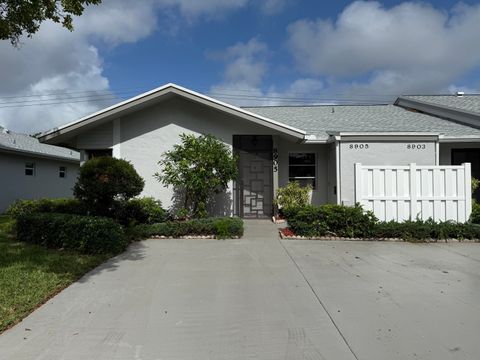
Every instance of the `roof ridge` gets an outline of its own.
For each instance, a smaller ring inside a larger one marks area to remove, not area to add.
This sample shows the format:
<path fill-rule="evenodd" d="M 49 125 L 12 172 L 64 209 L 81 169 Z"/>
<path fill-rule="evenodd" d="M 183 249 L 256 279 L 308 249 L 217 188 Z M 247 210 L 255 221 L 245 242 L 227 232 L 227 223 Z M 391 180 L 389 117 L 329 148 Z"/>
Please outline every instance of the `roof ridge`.
<path fill-rule="evenodd" d="M 378 106 L 385 106 L 394 105 L 390 103 L 378 103 L 376 104 L 323 104 L 301 105 L 271 105 L 249 106 L 241 106 L 241 108 L 246 108 L 250 109 L 255 108 L 287 108 L 292 107 L 290 108 L 309 107 L 334 107 L 332 106 L 339 107 L 341 106 L 346 107 L 352 107 L 357 106 L 362 107 L 373 106 L 371 107 Z"/>
<path fill-rule="evenodd" d="M 459 96 L 456 94 L 404 94 L 400 96 L 403 97 L 410 97 L 414 96 L 431 97 L 440 97 L 444 96 L 461 97 L 476 96 L 480 96 L 480 93 L 466 93 L 461 96 Z"/>

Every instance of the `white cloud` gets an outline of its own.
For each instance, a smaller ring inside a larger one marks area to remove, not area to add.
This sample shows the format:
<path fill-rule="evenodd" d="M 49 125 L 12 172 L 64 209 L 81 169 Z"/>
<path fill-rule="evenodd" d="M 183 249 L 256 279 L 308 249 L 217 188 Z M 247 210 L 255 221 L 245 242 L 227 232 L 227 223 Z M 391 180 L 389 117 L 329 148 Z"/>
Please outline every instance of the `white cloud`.
<path fill-rule="evenodd" d="M 426 3 L 408 2 L 389 8 L 383 6 L 377 2 L 356 1 L 344 9 L 335 21 L 324 19 L 310 20 L 304 19 L 291 24 L 288 29 L 288 44 L 297 66 L 298 71 L 313 76 L 333 77 L 339 87 L 347 90 L 376 93 L 381 92 L 420 92 L 445 91 L 452 82 L 460 76 L 478 67 L 480 60 L 480 47 L 476 46 L 478 33 L 480 33 L 480 6 L 457 5 L 449 12 L 436 9 Z M 358 77 L 368 78 L 355 82 L 350 79 Z"/>
<path fill-rule="evenodd" d="M 101 5 L 88 7 L 83 15 L 74 20 L 75 31 L 71 33 L 57 25 L 50 22 L 43 23 L 40 30 L 32 39 L 24 38 L 20 49 L 13 48 L 8 41 L 0 41 L 0 66 L 2 70 L 0 92 L 0 124 L 16 131 L 33 132 L 42 131 L 60 125 L 97 110 L 112 101 L 109 95 L 109 81 L 103 74 L 103 62 L 97 44 L 108 47 L 113 47 L 123 43 L 136 42 L 150 35 L 158 29 L 165 33 L 175 34 L 184 24 L 192 26 L 202 19 L 214 19 L 223 17 L 230 12 L 249 5 L 250 0 L 108 0 L 104 0 Z M 262 76 L 262 65 L 251 62 L 248 57 L 238 61 L 237 66 L 232 66 L 228 76 L 233 81 L 251 72 L 249 82 Z M 48 106 L 30 106 L 42 102 L 64 102 Z M 98 94 L 106 94 L 109 101 L 98 101 Z M 61 93 L 62 100 L 58 100 L 58 96 L 45 96 L 44 94 Z M 252 53 L 257 43 L 251 43 Z M 23 98 L 12 98 L 12 96 L 27 96 Z M 96 93 L 96 100 L 92 100 Z"/>
<path fill-rule="evenodd" d="M 211 59 L 224 62 L 225 66 L 223 77 L 223 81 L 219 84 L 212 86 L 210 90 L 211 95 L 225 101 L 240 105 L 245 104 L 255 98 L 263 95 L 259 87 L 261 84 L 267 71 L 267 64 L 268 48 L 266 44 L 255 37 L 246 42 L 240 42 L 221 51 L 210 52 L 206 55 Z"/>
<path fill-rule="evenodd" d="M 278 89 L 272 86 L 266 89 L 261 89 L 264 79 L 268 72 L 268 60 L 270 53 L 267 44 L 256 38 L 253 38 L 246 42 L 240 42 L 227 48 L 222 51 L 211 52 L 206 55 L 211 59 L 224 62 L 225 66 L 223 74 L 223 80 L 221 83 L 214 85 L 210 88 L 210 95 L 221 100 L 234 104 L 238 106 L 271 105 L 302 103 L 304 98 L 323 90 L 324 86 L 323 82 L 317 79 L 305 78 L 298 79 L 284 89 Z"/>
<path fill-rule="evenodd" d="M 284 9 L 288 4 L 291 0 L 264 0 L 262 3 L 261 8 L 264 13 L 268 15 L 272 15 L 277 14 L 284 10 Z"/>

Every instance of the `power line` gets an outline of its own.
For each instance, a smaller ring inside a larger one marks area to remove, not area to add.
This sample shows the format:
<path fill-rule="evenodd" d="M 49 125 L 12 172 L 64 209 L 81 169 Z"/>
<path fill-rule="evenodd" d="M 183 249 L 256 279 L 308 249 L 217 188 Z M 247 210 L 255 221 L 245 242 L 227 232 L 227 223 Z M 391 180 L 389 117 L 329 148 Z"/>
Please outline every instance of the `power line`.
<path fill-rule="evenodd" d="M 66 96 L 83 94 L 86 96 L 93 95 L 91 96 L 113 94 L 129 94 L 138 92 L 146 89 L 147 88 L 132 87 L 132 88 L 98 90 L 90 90 L 68 91 L 37 94 L 16 95 L 4 96 L 0 96 L 0 99 L 13 99 L 34 98 L 57 97 L 64 97 Z M 381 97 L 381 98 L 398 96 L 398 94 L 371 94 L 348 92 L 336 92 L 320 91 L 319 93 L 315 94 L 311 92 L 291 92 L 286 92 L 290 95 L 299 95 L 299 97 L 306 96 L 312 96 L 312 94 L 318 97 L 337 95 L 335 96 L 342 96 L 346 95 L 350 97 Z M 257 95 L 258 91 L 253 89 L 241 88 L 216 87 L 217 89 L 221 89 L 229 91 L 236 95 L 243 95 L 238 93 L 243 93 Z"/>
<path fill-rule="evenodd" d="M 309 94 L 311 97 L 304 97 L 288 96 L 291 94 L 281 95 L 260 95 L 256 92 L 251 92 L 253 95 L 223 92 L 213 92 L 209 94 L 220 99 L 237 100 L 250 100 L 256 103 L 270 100 L 281 103 L 320 104 L 318 103 L 337 104 L 372 104 L 385 103 L 387 99 L 365 99 L 350 97 L 342 97 L 338 98 L 332 97 L 325 97 L 328 95 L 315 95 Z M 96 101 L 122 100 L 120 95 L 126 95 L 133 94 L 133 91 L 116 92 L 110 91 L 102 94 L 96 93 L 92 95 L 68 96 L 64 93 L 60 96 L 51 94 L 56 97 L 52 98 L 35 99 L 18 101 L 8 101 L 0 102 L 0 108 L 8 108 L 32 106 L 44 106 Z"/>

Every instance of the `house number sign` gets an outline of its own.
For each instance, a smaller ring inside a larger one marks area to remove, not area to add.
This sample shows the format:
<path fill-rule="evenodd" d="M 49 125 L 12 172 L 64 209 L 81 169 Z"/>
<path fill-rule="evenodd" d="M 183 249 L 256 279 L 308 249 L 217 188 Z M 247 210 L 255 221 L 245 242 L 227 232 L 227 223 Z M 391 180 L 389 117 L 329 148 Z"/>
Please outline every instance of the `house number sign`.
<path fill-rule="evenodd" d="M 407 144 L 406 147 L 407 149 L 412 150 L 421 150 L 426 149 L 426 144 Z"/>
<path fill-rule="evenodd" d="M 274 172 L 278 172 L 278 157 L 279 157 L 278 153 L 278 149 L 274 147 L 272 156 L 273 160 L 273 170 Z"/>
<path fill-rule="evenodd" d="M 351 144 L 349 145 L 349 149 L 362 150 L 368 149 L 369 148 L 369 144 L 363 143 L 358 143 L 356 144 Z"/>

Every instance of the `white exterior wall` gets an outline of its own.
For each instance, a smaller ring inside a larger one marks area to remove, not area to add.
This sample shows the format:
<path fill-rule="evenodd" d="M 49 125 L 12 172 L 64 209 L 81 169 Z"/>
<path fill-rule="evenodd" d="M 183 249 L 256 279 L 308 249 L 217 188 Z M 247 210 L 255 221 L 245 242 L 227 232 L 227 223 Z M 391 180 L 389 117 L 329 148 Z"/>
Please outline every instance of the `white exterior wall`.
<path fill-rule="evenodd" d="M 340 195 L 341 201 L 344 205 L 355 205 L 355 163 L 360 163 L 363 165 L 407 165 L 411 163 L 415 163 L 419 165 L 436 165 L 436 143 L 433 141 L 395 141 L 391 140 L 385 141 L 350 141 L 342 140 L 340 143 L 340 179 L 341 191 Z M 420 149 L 407 149 L 407 145 L 420 145 Z M 363 148 L 358 147 L 363 144 Z M 368 144 L 368 148 L 364 147 Z M 350 145 L 353 145 L 351 149 Z M 355 145 L 358 145 L 356 149 Z"/>
<path fill-rule="evenodd" d="M 0 213 L 4 211 L 14 201 L 18 199 L 61 198 L 59 197 L 72 197 L 73 193 L 72 190 L 78 176 L 78 172 L 79 164 L 65 161 L 19 155 L 1 152 L 0 155 Z M 35 163 L 35 176 L 25 176 L 25 162 L 31 162 Z M 64 165 L 67 169 L 67 174 L 65 178 L 59 178 L 59 167 Z"/>

